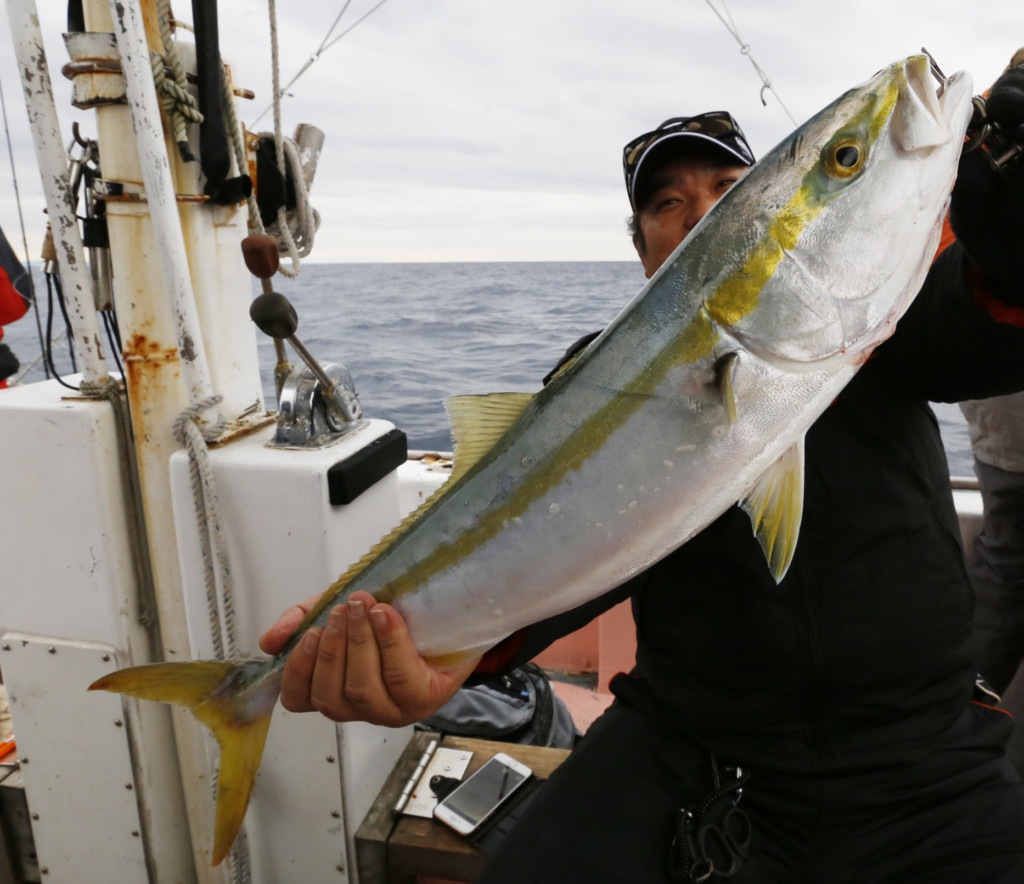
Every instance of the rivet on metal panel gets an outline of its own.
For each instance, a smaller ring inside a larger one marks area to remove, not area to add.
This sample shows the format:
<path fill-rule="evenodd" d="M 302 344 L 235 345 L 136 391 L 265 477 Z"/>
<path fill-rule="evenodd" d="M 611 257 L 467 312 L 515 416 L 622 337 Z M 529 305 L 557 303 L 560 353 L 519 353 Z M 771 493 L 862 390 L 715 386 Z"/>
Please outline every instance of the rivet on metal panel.
<path fill-rule="evenodd" d="M 344 865 L 339 863 L 336 867 L 336 870 L 341 873 L 345 873 L 345 869 Z"/>
<path fill-rule="evenodd" d="M 139 837 L 140 834 L 138 830 L 133 830 L 131 833 L 133 837 Z"/>
<path fill-rule="evenodd" d="M 40 816 L 36 813 L 31 814 L 32 821 L 38 821 Z"/>
<path fill-rule="evenodd" d="M 21 756 L 20 756 L 18 760 L 21 765 L 23 765 L 28 764 L 29 760 L 27 757 Z"/>
<path fill-rule="evenodd" d="M 125 785 L 126 790 L 132 790 L 134 785 L 130 782 L 126 782 Z"/>
<path fill-rule="evenodd" d="M 111 659 L 109 654 L 103 654 L 101 658 L 103 662 L 107 662 Z"/>
<path fill-rule="evenodd" d="M 114 720 L 115 727 L 122 727 L 123 725 L 123 721 L 119 719 Z"/>
<path fill-rule="evenodd" d="M 340 818 L 341 815 L 339 811 L 335 810 L 330 812 L 332 813 L 331 814 L 332 818 Z"/>
<path fill-rule="evenodd" d="M 51 646 L 49 647 L 48 648 L 48 652 L 51 654 L 56 654 L 57 651 L 55 647 Z"/>
<path fill-rule="evenodd" d="M 8 644 L 4 644 L 1 648 L 5 651 L 10 651 L 12 647 Z"/>
<path fill-rule="evenodd" d="M 335 763 L 335 757 L 331 755 L 330 755 L 326 757 L 326 761 L 331 764 Z"/>
<path fill-rule="evenodd" d="M 40 873 L 45 875 L 50 873 L 48 867 L 41 867 L 40 869 Z"/>

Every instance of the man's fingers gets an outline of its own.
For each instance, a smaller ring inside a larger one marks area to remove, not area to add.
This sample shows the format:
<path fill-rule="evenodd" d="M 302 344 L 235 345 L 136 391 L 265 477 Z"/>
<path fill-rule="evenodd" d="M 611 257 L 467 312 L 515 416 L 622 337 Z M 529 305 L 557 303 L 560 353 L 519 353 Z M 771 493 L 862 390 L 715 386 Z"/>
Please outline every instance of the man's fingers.
<path fill-rule="evenodd" d="M 373 597 L 366 593 L 355 593 L 348 599 L 347 640 L 347 655 L 343 691 L 347 701 L 374 723 L 386 724 L 399 718 L 399 711 L 382 680 L 381 667 L 381 656 L 376 635 L 369 620 L 369 609 L 374 603 Z"/>
<path fill-rule="evenodd" d="M 353 710 L 343 694 L 347 668 L 347 652 L 348 614 L 346 605 L 338 605 L 331 610 L 319 642 L 309 690 L 311 707 L 336 721 L 349 720 L 353 717 Z"/>
<path fill-rule="evenodd" d="M 293 712 L 306 712 L 315 709 L 310 700 L 310 687 L 317 660 L 321 629 L 311 628 L 306 633 L 295 649 L 290 654 L 283 671 L 280 697 L 283 708 Z"/>
<path fill-rule="evenodd" d="M 423 703 L 422 694 L 426 677 L 426 666 L 418 653 L 401 616 L 390 606 L 376 605 L 369 610 L 369 620 L 378 644 L 381 680 L 398 707 L 405 708 Z"/>
<path fill-rule="evenodd" d="M 278 652 L 306 616 L 319 600 L 322 594 L 317 594 L 300 603 L 294 605 L 281 614 L 277 621 L 269 627 L 259 640 L 259 646 L 265 653 L 273 655 Z"/>

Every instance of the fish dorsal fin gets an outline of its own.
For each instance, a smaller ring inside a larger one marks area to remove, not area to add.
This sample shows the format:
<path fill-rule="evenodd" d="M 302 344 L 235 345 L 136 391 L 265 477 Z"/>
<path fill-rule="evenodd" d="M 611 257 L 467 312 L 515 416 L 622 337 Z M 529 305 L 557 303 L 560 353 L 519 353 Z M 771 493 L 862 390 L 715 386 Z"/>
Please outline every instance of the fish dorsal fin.
<path fill-rule="evenodd" d="M 447 399 L 444 404 L 451 421 L 454 446 L 454 462 L 452 480 L 458 479 L 472 468 L 495 444 L 515 422 L 535 396 L 531 393 L 494 393 L 496 394 L 458 396 Z"/>
<path fill-rule="evenodd" d="M 802 437 L 778 459 L 760 478 L 740 505 L 749 516 L 756 536 L 763 550 L 770 569 L 777 583 L 783 579 L 794 555 L 802 517 L 804 464 L 804 442 Z"/>
<path fill-rule="evenodd" d="M 715 365 L 715 379 L 720 392 L 730 425 L 735 423 L 737 419 L 737 406 L 734 381 L 739 359 L 739 353 L 731 352 L 720 358 Z"/>
<path fill-rule="evenodd" d="M 450 489 L 454 478 L 449 478 L 415 509 L 408 514 L 403 520 L 325 589 L 316 605 L 310 610 L 292 635 L 294 636 L 302 633 L 316 620 L 327 607 L 340 603 L 344 598 L 342 591 L 392 544 L 397 537 L 403 533 L 426 512 L 435 501 L 445 495 Z M 381 601 L 391 601 L 389 597 L 380 596 Z"/>
<path fill-rule="evenodd" d="M 456 481 L 484 456 L 515 421 L 535 395 L 528 393 L 502 393 L 498 394 L 457 396 L 444 401 L 451 419 L 456 449 L 456 458 L 450 478 L 388 534 L 377 543 L 325 590 L 319 602 L 309 612 L 295 632 L 302 632 L 319 617 L 326 607 L 338 603 L 342 598 L 342 591 L 438 500 L 449 492 Z M 390 601 L 386 596 L 381 595 L 381 601 Z"/>

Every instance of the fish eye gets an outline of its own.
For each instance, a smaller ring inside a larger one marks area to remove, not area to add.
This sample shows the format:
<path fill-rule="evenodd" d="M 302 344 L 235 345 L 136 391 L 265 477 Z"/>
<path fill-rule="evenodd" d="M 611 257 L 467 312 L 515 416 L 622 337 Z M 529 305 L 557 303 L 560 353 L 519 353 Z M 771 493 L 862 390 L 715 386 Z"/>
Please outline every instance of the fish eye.
<path fill-rule="evenodd" d="M 824 168 L 829 175 L 836 178 L 849 178 L 856 174 L 863 167 L 867 152 L 856 138 L 846 137 L 833 142 L 826 148 L 824 158 Z"/>

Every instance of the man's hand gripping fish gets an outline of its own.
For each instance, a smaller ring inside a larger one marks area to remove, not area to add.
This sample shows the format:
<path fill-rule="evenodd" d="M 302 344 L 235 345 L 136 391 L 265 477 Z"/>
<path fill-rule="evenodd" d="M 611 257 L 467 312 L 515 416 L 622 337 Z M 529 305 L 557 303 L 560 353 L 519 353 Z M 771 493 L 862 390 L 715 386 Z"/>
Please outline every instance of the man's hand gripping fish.
<path fill-rule="evenodd" d="M 954 75 L 934 95 L 926 58 L 914 57 L 893 64 L 824 109 L 766 155 L 713 208 L 635 298 L 584 352 L 539 393 L 455 398 L 448 403 L 457 451 L 450 482 L 329 588 L 277 656 L 257 661 L 164 663 L 121 670 L 97 681 L 92 687 L 186 706 L 213 731 L 221 747 L 213 862 L 222 861 L 242 824 L 287 657 L 310 626 L 323 626 L 330 609 L 358 589 L 398 608 L 423 656 L 455 661 L 480 652 L 522 627 L 595 598 L 656 562 L 738 502 L 749 514 L 774 576 L 781 581 L 794 552 L 803 504 L 803 435 L 878 345 L 889 336 L 922 282 L 935 250 L 971 108 L 971 82 L 965 74 Z"/>

